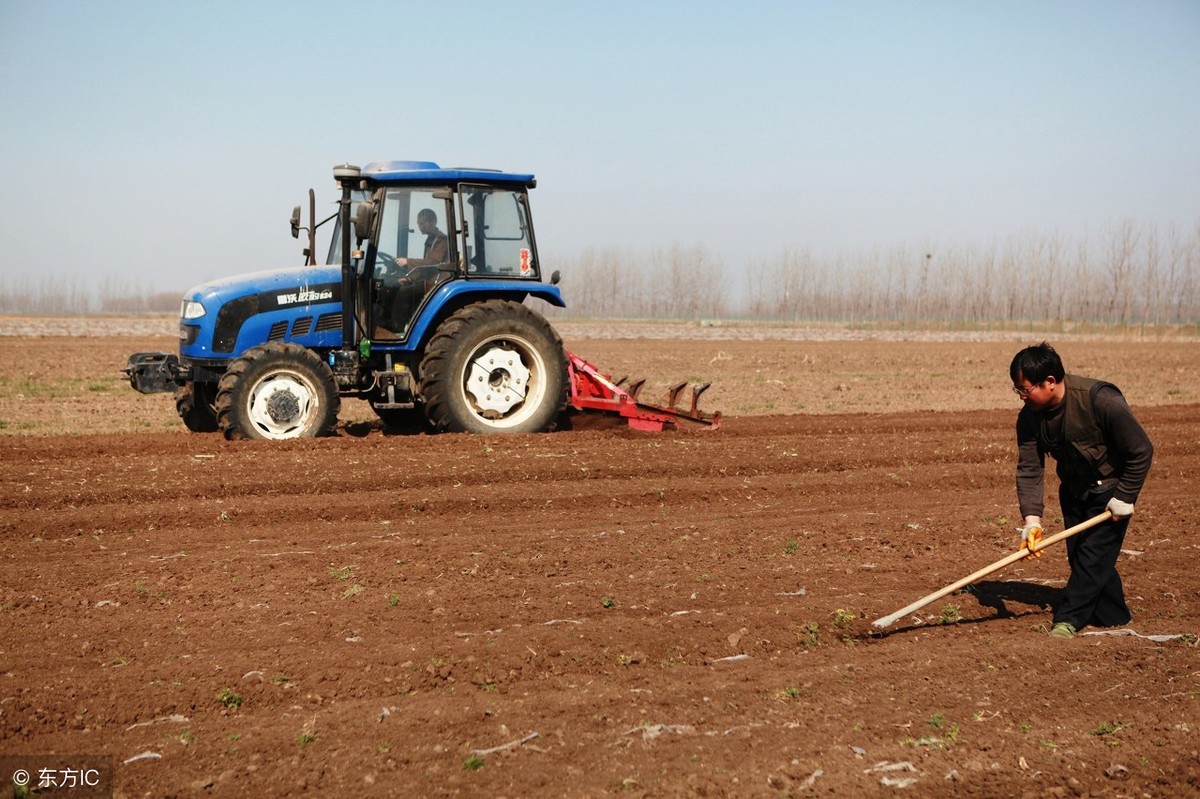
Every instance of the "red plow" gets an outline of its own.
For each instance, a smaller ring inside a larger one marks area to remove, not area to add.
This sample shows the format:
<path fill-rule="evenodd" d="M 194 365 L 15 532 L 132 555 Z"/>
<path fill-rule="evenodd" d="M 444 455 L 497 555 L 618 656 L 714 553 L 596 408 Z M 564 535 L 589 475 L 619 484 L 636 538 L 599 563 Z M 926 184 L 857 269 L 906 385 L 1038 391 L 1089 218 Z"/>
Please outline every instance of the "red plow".
<path fill-rule="evenodd" d="M 571 393 L 569 403 L 576 410 L 596 410 L 619 415 L 624 418 L 631 429 L 647 431 L 661 431 L 665 429 L 677 429 L 677 420 L 683 419 L 704 425 L 713 430 L 719 429 L 721 412 L 706 413 L 697 409 L 700 396 L 709 388 L 710 382 L 692 387 L 689 408 L 681 408 L 676 404 L 687 385 L 687 381 L 676 383 L 669 388 L 664 406 L 641 402 L 638 397 L 645 381 L 637 380 L 623 388 L 626 378 L 614 381 L 595 366 L 576 355 L 568 352 L 568 371 Z"/>

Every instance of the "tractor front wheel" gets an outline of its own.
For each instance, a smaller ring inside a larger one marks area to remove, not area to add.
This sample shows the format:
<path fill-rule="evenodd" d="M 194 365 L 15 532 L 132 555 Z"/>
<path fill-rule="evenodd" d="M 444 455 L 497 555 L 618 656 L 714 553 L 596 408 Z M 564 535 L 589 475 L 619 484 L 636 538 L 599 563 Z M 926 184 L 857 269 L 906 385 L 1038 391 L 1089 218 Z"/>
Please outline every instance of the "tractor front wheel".
<path fill-rule="evenodd" d="M 217 387 L 215 383 L 207 382 L 203 383 L 188 383 L 175 388 L 174 395 L 177 411 L 189 432 L 210 433 L 218 430 L 218 423 L 214 403 Z"/>
<path fill-rule="evenodd" d="M 428 344 L 420 368 L 420 393 L 429 422 L 437 431 L 487 433 L 520 433 L 552 430 L 567 402 L 567 359 L 560 337 L 543 317 L 516 301 L 492 300 L 465 306 L 442 323 Z"/>
<path fill-rule="evenodd" d="M 332 372 L 316 353 L 291 342 L 273 342 L 248 350 L 233 362 L 219 381 L 215 404 L 219 426 L 227 439 L 269 439 L 278 440 L 314 437 L 331 433 L 336 424 L 341 404 Z"/>

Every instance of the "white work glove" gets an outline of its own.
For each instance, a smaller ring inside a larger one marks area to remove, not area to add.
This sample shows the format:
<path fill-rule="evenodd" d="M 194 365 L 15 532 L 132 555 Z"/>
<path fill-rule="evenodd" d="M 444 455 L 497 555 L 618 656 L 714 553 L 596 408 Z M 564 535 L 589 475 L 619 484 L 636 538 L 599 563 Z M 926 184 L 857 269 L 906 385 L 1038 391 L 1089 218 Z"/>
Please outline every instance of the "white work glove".
<path fill-rule="evenodd" d="M 1113 521 L 1118 521 L 1132 516 L 1134 512 L 1134 504 L 1125 502 L 1112 497 L 1105 508 L 1112 513 Z"/>
<path fill-rule="evenodd" d="M 1039 516 L 1025 516 L 1025 524 L 1020 530 L 1022 538 L 1022 543 L 1021 548 L 1030 550 L 1030 555 L 1026 558 L 1041 558 L 1043 553 L 1037 549 L 1040 545 L 1043 537 L 1043 530 Z"/>

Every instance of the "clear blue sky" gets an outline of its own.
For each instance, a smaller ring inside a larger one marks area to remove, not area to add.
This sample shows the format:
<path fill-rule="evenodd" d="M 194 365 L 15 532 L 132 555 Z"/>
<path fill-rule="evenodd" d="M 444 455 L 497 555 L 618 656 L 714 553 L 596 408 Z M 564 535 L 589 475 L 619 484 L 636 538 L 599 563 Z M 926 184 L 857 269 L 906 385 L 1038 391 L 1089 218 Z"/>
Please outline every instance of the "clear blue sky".
<path fill-rule="evenodd" d="M 20 273 L 53 277 L 116 276 L 178 291 L 210 278 L 302 262 L 286 218 L 314 186 L 321 206 L 334 198 L 331 167 L 338 163 L 407 158 L 533 172 L 540 178 L 533 208 L 543 256 L 574 256 L 589 246 L 705 245 L 731 267 L 796 246 L 832 253 L 903 244 L 981 244 L 1023 233 L 1079 235 L 1123 219 L 1190 229 L 1200 220 L 1200 3 L 1195 0 L 946 2 L 473 2 L 340 2 L 0 0 L 0 279 Z"/>

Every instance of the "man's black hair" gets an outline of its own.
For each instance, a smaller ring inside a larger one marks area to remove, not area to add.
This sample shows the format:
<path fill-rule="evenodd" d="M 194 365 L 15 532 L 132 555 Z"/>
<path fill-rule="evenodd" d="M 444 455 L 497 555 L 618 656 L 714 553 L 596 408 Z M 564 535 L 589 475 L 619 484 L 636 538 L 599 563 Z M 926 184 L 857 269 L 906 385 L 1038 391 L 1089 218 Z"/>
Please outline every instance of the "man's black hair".
<path fill-rule="evenodd" d="M 1053 376 L 1060 383 L 1064 380 L 1065 371 L 1061 358 L 1049 344 L 1044 341 L 1039 344 L 1024 348 L 1015 355 L 1010 366 L 1010 376 L 1015 386 L 1022 377 L 1032 385 L 1038 385 Z"/>

